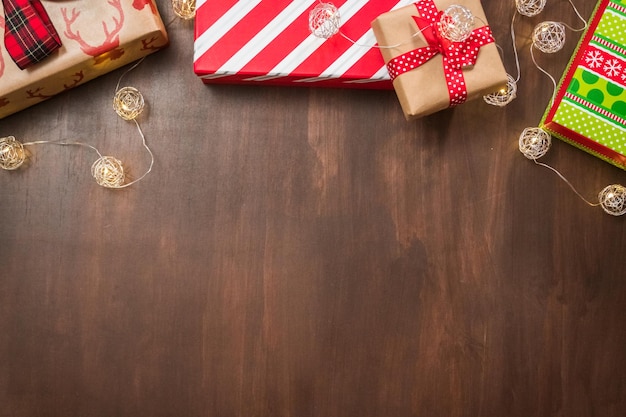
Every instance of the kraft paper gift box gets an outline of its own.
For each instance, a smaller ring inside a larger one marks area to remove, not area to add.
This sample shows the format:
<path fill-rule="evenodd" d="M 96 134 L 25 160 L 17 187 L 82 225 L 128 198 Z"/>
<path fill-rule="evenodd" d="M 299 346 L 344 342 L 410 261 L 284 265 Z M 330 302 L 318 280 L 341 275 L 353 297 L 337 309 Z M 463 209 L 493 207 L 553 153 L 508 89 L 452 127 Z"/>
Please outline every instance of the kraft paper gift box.
<path fill-rule="evenodd" d="M 424 63 L 396 77 L 392 82 L 405 116 L 408 120 L 422 117 L 447 108 L 451 106 L 451 98 L 444 73 L 443 56 L 439 53 Z M 420 48 L 428 47 L 428 43 L 413 17 L 420 16 L 416 4 L 382 14 L 371 23 L 383 57 L 386 63 Z M 462 70 L 467 95 L 466 102 L 504 88 L 507 83 L 507 76 L 495 43 L 491 42 L 480 47 L 475 64 Z M 433 5 L 441 12 L 453 5 L 461 5 L 468 9 L 475 17 L 475 30 L 488 25 L 480 0 L 436 0 Z"/>
<path fill-rule="evenodd" d="M 412 0 L 340 0 L 331 3 L 339 9 L 341 25 L 340 32 L 327 39 L 316 37 L 309 29 L 309 13 L 320 4 L 320 0 L 249 0 L 245 1 L 227 0 L 198 0 L 196 13 L 194 66 L 195 72 L 205 84 L 220 83 L 257 84 L 382 89 L 393 89 L 383 60 L 378 50 L 372 47 L 377 43 L 370 27 L 371 21 L 381 13 L 410 4 Z"/>
<path fill-rule="evenodd" d="M 553 104 L 548 107 L 541 124 L 542 128 L 551 134 L 596 156 L 623 169 L 626 169 L 626 1 L 614 1 L 602 0 L 597 5 L 586 31 L 579 42 L 577 49 L 569 63 L 559 84 Z"/>
<path fill-rule="evenodd" d="M 69 0 L 67 1 L 41 1 L 45 8 L 62 42 L 62 46 L 42 61 L 21 71 L 5 49 L 4 42 L 0 42 L 0 119 L 31 106 L 154 52 L 168 45 L 168 37 L 155 3 L 151 0 Z M 4 33 L 4 11 L 0 3 L 0 28 Z"/>

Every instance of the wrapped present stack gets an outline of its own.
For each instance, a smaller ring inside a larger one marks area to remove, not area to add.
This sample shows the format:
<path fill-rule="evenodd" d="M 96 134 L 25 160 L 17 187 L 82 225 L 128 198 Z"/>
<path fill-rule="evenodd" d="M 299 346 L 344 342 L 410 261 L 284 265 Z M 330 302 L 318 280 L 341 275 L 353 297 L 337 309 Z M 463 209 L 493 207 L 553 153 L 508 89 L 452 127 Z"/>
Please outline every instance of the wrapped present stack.
<path fill-rule="evenodd" d="M 507 76 L 481 5 L 480 0 L 422 0 L 414 4 L 397 10 L 382 14 L 372 24 L 380 49 L 393 80 L 393 84 L 406 118 L 415 119 L 497 91 L 505 87 L 507 83 Z M 453 6 L 466 11 L 473 17 L 473 32 L 465 39 L 448 39 L 438 25 L 444 12 Z"/>
<path fill-rule="evenodd" d="M 78 2 L 62 2 L 42 1 L 41 6 L 58 36 L 60 46 L 48 56 L 22 70 L 15 60 L 15 45 L 0 42 L 0 119 L 77 86 L 156 51 L 168 45 L 168 37 L 155 3 L 151 0 L 82 0 Z M 0 29 L 4 32 L 6 26 L 23 11 L 7 10 L 5 14 L 0 4 Z M 12 49 L 10 54 L 7 45 Z"/>
<path fill-rule="evenodd" d="M 548 108 L 540 126 L 549 133 L 625 170 L 626 168 L 626 2 L 617 0 L 600 0 L 592 16 L 588 27 L 559 84 L 554 102 Z"/>
<path fill-rule="evenodd" d="M 317 36 L 310 30 L 309 19 L 313 10 L 322 4 L 317 0 L 254 0 L 244 1 L 222 0 L 214 1 L 198 0 L 195 27 L 194 72 L 206 83 L 233 83 L 301 86 L 385 89 L 392 89 L 390 78 L 379 50 L 373 46 L 377 43 L 369 23 L 382 13 L 411 4 L 412 0 L 340 0 L 333 3 L 338 12 L 328 17 L 339 21 L 341 32 L 327 38 Z"/>

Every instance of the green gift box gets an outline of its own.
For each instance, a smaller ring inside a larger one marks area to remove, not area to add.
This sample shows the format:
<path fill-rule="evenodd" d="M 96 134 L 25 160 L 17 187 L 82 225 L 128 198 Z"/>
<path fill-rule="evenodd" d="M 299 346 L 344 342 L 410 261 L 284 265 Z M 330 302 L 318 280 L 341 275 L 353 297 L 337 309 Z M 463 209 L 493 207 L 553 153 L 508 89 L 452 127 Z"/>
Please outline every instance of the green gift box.
<path fill-rule="evenodd" d="M 584 150 L 622 169 L 626 169 L 626 0 L 600 0 L 593 13 L 588 26 L 560 82 L 552 105 L 547 108 L 540 126 L 552 135 Z"/>

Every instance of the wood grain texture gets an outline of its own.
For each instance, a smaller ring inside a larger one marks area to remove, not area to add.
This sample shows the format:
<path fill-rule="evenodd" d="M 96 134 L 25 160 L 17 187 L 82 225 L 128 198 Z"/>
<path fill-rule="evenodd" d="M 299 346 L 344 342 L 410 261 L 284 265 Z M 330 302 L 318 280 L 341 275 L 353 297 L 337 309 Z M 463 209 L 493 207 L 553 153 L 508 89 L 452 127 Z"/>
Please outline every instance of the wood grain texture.
<path fill-rule="evenodd" d="M 100 189 L 88 174 L 95 155 L 85 148 L 33 146 L 27 168 L 0 174 L 0 417 L 62 416 L 377 417 L 494 417 L 622 417 L 626 408 L 626 229 L 623 218 L 614 218 L 584 204 L 557 176 L 525 159 L 517 149 L 517 138 L 525 127 L 537 125 L 551 94 L 551 82 L 534 68 L 528 53 L 528 37 L 535 23 L 549 19 L 577 24 L 568 2 L 551 2 L 540 17 L 518 21 L 522 76 L 518 100 L 501 110 L 478 101 L 407 124 L 393 92 L 204 85 L 191 73 L 193 26 L 180 20 L 170 26 L 171 47 L 152 56 L 124 79 L 143 93 L 150 107 L 140 121 L 156 159 L 154 170 L 145 180 L 124 191 Z M 21 140 L 80 140 L 122 160 L 134 176 L 140 175 L 149 163 L 134 127 L 111 112 L 109 102 L 122 69 L 1 121 L 0 136 L 14 135 Z M 626 183 L 626 173 L 564 143 L 556 142 L 544 161 L 558 168 L 590 199 L 608 183 Z M 512 4 L 483 2 L 510 71 L 515 72 L 508 35 Z M 551 74 L 561 74 L 578 38 L 570 32 L 564 51 L 538 59 Z M 165 22 L 174 18 L 167 1 L 158 1 Z M 578 4 L 586 17 L 594 4 Z"/>

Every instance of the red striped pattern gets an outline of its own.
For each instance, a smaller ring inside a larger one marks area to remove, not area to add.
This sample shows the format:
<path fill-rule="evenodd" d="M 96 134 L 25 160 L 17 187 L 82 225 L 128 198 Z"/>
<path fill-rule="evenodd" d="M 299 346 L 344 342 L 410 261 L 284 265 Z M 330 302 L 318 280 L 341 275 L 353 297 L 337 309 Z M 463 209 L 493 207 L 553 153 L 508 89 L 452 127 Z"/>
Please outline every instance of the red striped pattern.
<path fill-rule="evenodd" d="M 384 70 L 385 65 L 379 50 L 365 45 L 358 47 L 339 33 L 327 40 L 312 40 L 308 25 L 309 12 L 320 2 L 309 0 L 309 7 L 299 9 L 299 13 L 293 15 L 279 34 L 268 31 L 272 36 L 262 48 L 250 48 L 249 44 L 263 30 L 267 31 L 269 25 L 275 24 L 274 19 L 289 6 L 293 6 L 293 0 L 263 0 L 238 20 L 227 23 L 227 27 L 218 30 L 213 26 L 225 25 L 223 17 L 239 2 L 233 0 L 202 2 L 197 10 L 195 33 L 196 41 L 195 72 L 207 82 L 240 82 L 247 79 L 257 82 L 267 81 L 277 84 L 286 84 L 306 80 L 308 85 L 342 85 L 350 83 L 354 86 L 392 89 L 392 84 Z M 357 11 L 348 19 L 342 18 L 341 33 L 356 41 L 371 30 L 370 23 L 382 13 L 411 2 L 399 0 L 339 0 L 332 3 L 338 8 L 345 6 Z M 212 38 L 206 36 L 212 29 L 220 35 Z M 301 50 L 303 54 L 293 58 L 292 52 Z M 372 35 L 368 45 L 375 46 L 375 39 Z M 250 55 L 245 55 L 247 47 Z M 367 81 L 373 81 L 371 86 Z"/>
<path fill-rule="evenodd" d="M 596 36 L 594 36 L 591 40 L 607 48 L 617 52 L 622 55 L 626 55 L 626 49 L 615 44 L 610 43 L 604 39 Z"/>

